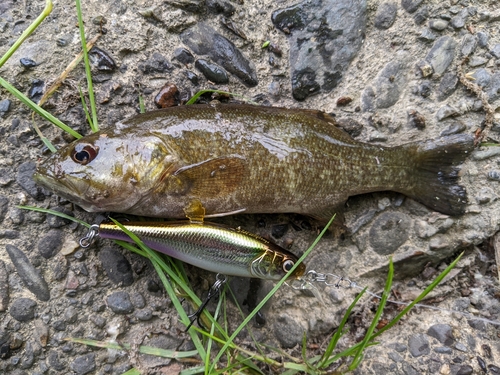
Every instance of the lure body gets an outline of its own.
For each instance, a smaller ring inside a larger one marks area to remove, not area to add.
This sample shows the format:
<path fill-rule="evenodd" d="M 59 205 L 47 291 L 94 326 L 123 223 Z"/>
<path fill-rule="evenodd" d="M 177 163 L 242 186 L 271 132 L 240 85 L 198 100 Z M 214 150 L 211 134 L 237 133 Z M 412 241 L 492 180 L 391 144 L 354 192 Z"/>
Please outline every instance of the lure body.
<path fill-rule="evenodd" d="M 136 235 L 150 248 L 190 264 L 210 271 L 227 275 L 274 280 L 278 280 L 291 270 L 298 258 L 283 248 L 260 237 L 241 230 L 212 223 L 191 223 L 187 221 L 179 222 L 130 222 L 122 224 L 125 228 Z M 104 222 L 99 227 L 99 236 L 103 238 L 127 241 L 133 243 L 132 239 L 113 222 Z M 294 272 L 292 277 L 297 278 L 304 274 L 305 267 L 302 263 Z"/>

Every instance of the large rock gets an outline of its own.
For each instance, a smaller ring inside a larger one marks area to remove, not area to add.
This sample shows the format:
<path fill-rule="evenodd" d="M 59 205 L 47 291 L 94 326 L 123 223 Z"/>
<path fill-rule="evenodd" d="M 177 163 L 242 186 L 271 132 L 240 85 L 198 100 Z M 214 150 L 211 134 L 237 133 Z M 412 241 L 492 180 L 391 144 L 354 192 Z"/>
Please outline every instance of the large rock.
<path fill-rule="evenodd" d="M 366 20 L 366 0 L 340 0 L 333 2 L 321 0 L 306 1 L 294 6 L 273 12 L 272 19 L 275 26 L 285 32 L 290 34 L 290 58 L 292 89 L 293 97 L 297 100 L 303 100 L 310 95 L 319 91 L 329 92 L 338 85 L 349 65 L 358 52 L 363 42 Z"/>

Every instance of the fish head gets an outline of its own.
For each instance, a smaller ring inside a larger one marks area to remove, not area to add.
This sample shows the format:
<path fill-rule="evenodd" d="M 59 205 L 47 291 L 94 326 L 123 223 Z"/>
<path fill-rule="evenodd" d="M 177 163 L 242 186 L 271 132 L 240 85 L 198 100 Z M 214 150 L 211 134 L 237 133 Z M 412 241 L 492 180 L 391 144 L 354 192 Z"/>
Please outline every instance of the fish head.
<path fill-rule="evenodd" d="M 289 252 L 275 244 L 269 243 L 269 248 L 251 264 L 251 271 L 254 276 L 260 278 L 278 281 L 291 271 L 293 267 L 297 262 L 298 258 Z M 302 262 L 293 272 L 289 277 L 291 279 L 298 279 L 305 273 L 306 267 Z"/>
<path fill-rule="evenodd" d="M 123 132 L 118 129 L 112 129 L 95 133 L 77 140 L 66 146 L 50 156 L 39 165 L 34 175 L 34 180 L 39 184 L 90 212 L 102 212 L 106 211 L 121 212 L 126 212 L 143 200 L 162 177 L 172 158 L 161 139 L 154 135 L 141 135 L 131 132 Z"/>

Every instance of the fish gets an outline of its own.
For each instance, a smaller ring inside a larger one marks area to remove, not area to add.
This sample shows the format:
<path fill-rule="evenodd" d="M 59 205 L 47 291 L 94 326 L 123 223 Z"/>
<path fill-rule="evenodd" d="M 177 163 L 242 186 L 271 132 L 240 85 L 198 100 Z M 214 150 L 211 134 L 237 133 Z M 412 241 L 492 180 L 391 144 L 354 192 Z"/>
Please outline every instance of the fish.
<path fill-rule="evenodd" d="M 341 211 L 348 198 L 355 195 L 380 191 L 399 192 L 422 203 L 431 209 L 450 215 L 464 214 L 467 206 L 467 191 L 460 183 L 460 167 L 474 147 L 472 135 L 458 134 L 391 147 L 356 141 L 336 125 L 335 118 L 321 111 L 220 103 L 218 104 L 180 106 L 140 114 L 77 140 L 62 148 L 37 166 L 33 179 L 39 184 L 90 212 L 115 212 L 142 216 L 179 219 L 185 218 L 184 209 L 195 200 L 199 200 L 205 209 L 207 218 L 242 213 L 298 213 L 325 221 Z"/>
<path fill-rule="evenodd" d="M 200 268 L 229 276 L 236 276 L 278 281 L 291 271 L 298 259 L 294 254 L 261 237 L 238 228 L 232 228 L 219 224 L 207 222 L 198 223 L 186 220 L 182 221 L 126 222 L 121 225 L 136 236 L 146 245 L 152 249 Z M 100 238 L 119 240 L 134 243 L 127 233 L 112 221 L 105 221 L 99 225 L 97 232 Z M 289 277 L 293 279 L 298 279 L 304 274 L 306 267 L 301 262 Z"/>

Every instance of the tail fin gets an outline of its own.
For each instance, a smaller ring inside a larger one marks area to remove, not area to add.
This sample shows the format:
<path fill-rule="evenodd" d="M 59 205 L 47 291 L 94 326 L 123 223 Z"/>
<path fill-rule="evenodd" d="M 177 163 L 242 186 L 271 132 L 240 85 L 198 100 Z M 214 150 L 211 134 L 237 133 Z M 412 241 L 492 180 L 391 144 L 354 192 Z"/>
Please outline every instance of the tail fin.
<path fill-rule="evenodd" d="M 417 144 L 407 145 L 408 147 L 413 148 L 416 168 L 414 172 L 415 183 L 413 191 L 405 193 L 427 206 L 440 212 L 451 215 L 464 214 L 467 203 L 467 193 L 465 187 L 458 184 L 459 177 L 460 165 L 471 152 L 474 147 L 474 139 L 471 135 L 463 134 L 441 137 L 439 140 L 431 140 Z"/>

